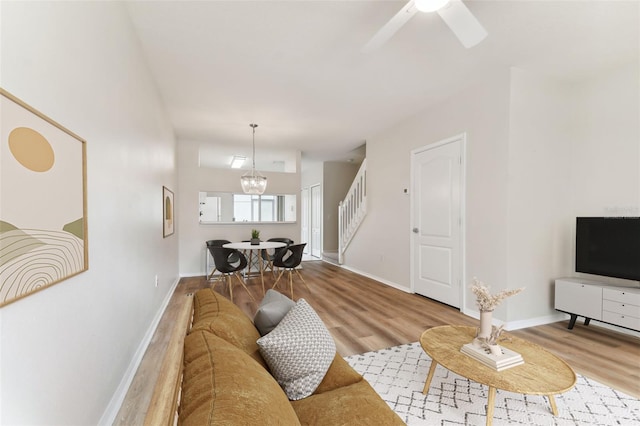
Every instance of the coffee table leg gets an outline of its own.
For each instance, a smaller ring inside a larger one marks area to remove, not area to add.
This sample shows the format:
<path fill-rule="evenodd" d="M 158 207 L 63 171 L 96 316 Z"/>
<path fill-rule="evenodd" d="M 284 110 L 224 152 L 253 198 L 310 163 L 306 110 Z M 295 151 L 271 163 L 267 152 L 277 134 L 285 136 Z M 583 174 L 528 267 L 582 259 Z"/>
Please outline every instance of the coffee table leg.
<path fill-rule="evenodd" d="M 495 387 L 489 387 L 489 391 L 486 416 L 486 426 L 491 426 L 493 417 L 495 403 L 496 389 Z"/>
<path fill-rule="evenodd" d="M 549 402 L 551 406 L 552 412 L 554 416 L 558 416 L 558 411 L 554 396 L 552 395 L 547 395 Z"/>
<path fill-rule="evenodd" d="M 423 390 L 423 394 L 426 395 L 428 392 L 435 370 L 437 366 L 437 363 L 433 360 L 432 360 L 430 368 Z"/>

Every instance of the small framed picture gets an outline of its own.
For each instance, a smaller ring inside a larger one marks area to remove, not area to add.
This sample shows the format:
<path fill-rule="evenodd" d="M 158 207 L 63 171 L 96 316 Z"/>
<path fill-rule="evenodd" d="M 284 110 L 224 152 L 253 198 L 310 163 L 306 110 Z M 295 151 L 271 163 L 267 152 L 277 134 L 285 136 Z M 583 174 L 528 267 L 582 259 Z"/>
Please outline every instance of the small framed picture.
<path fill-rule="evenodd" d="M 174 233 L 175 220 L 174 222 L 174 193 L 170 190 L 163 186 L 163 237 L 166 238 Z"/>

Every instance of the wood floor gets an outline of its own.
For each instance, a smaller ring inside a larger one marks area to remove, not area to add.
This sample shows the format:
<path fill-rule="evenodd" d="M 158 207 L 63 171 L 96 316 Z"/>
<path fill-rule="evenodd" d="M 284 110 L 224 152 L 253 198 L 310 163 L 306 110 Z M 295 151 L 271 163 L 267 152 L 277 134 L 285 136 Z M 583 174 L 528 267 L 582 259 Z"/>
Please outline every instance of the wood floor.
<path fill-rule="evenodd" d="M 302 274 L 311 291 L 294 278 L 294 299 L 305 298 L 318 313 L 334 337 L 339 353 L 346 356 L 417 341 L 424 330 L 431 327 L 446 324 L 477 325 L 477 321 L 462 314 L 458 310 L 418 295 L 406 293 L 325 262 L 312 261 L 303 263 Z M 515 331 L 511 333 L 539 344 L 564 359 L 579 373 L 631 395 L 640 398 L 640 339 L 591 324 L 588 328 L 578 323 L 573 330 L 567 330 L 567 320 L 562 322 Z M 169 337 L 178 306 L 185 295 L 212 285 L 203 277 L 191 277 L 180 281 L 154 336 L 118 414 L 115 425 L 137 425 L 142 424 Z M 233 288 L 234 302 L 252 318 L 257 307 L 241 286 L 237 285 Z M 252 278 L 247 281 L 249 290 L 259 302 L 263 294 L 259 278 Z M 269 273 L 265 275 L 265 287 L 270 288 L 274 280 Z M 228 297 L 227 289 L 218 284 L 215 289 Z M 283 286 L 279 290 L 288 295 L 289 290 Z"/>

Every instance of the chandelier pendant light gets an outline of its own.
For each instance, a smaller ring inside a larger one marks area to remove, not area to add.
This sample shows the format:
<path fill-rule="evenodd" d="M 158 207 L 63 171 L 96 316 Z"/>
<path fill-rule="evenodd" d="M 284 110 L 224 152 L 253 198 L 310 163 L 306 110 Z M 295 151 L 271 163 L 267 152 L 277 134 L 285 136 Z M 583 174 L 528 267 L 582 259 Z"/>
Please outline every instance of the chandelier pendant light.
<path fill-rule="evenodd" d="M 252 140 L 253 146 L 252 169 L 241 177 L 241 183 L 244 194 L 255 194 L 260 195 L 265 192 L 267 184 L 267 178 L 255 170 L 255 130 L 258 125 L 253 123 L 249 124 L 253 131 Z"/>

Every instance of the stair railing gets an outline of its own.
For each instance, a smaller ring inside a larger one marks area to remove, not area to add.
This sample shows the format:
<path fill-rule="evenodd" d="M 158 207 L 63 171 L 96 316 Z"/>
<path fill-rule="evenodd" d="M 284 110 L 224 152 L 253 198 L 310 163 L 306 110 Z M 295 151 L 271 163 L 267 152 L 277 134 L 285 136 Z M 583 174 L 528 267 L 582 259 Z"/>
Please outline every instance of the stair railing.
<path fill-rule="evenodd" d="M 338 210 L 338 246 L 338 260 L 339 264 L 343 264 L 345 251 L 363 220 L 366 215 L 367 205 L 366 174 L 366 158 L 362 163 L 354 180 L 344 200 L 339 203 Z"/>

